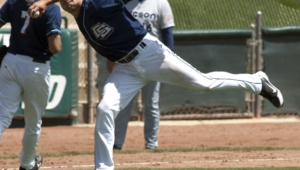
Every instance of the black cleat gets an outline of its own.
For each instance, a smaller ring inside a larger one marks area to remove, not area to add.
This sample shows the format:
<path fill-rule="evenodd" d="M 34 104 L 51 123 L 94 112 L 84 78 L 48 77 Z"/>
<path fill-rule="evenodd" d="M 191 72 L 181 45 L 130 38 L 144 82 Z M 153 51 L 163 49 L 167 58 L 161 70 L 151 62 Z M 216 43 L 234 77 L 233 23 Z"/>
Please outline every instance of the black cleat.
<path fill-rule="evenodd" d="M 254 74 L 257 75 L 261 78 L 262 84 L 262 89 L 260 95 L 264 97 L 270 101 L 275 107 L 280 108 L 283 106 L 284 102 L 284 100 L 282 94 L 279 89 L 278 89 L 269 81 L 268 77 L 264 72 L 260 71 Z"/>
<path fill-rule="evenodd" d="M 120 147 L 116 145 L 114 145 L 113 148 L 115 150 L 122 150 L 122 147 Z"/>
<path fill-rule="evenodd" d="M 35 164 L 33 168 L 30 170 L 37 170 L 41 167 L 43 160 L 42 156 L 37 155 L 36 157 L 35 155 Z M 21 167 L 20 166 L 19 170 L 27 170 L 25 168 Z"/>

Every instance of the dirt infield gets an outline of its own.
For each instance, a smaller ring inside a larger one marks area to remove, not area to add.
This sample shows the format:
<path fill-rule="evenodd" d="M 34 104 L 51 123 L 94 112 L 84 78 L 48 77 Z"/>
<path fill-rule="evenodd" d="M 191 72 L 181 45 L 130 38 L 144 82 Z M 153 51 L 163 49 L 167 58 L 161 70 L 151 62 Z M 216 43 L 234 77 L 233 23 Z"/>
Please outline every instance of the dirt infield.
<path fill-rule="evenodd" d="M 160 125 L 159 140 L 159 148 L 202 148 L 225 147 L 300 147 L 300 120 L 295 118 L 288 119 L 261 119 L 206 121 L 161 121 Z M 300 150 L 284 150 L 260 151 L 252 151 L 245 149 L 246 150 L 228 151 L 214 151 L 202 152 L 198 151 L 188 152 L 140 152 L 132 154 L 118 153 L 114 154 L 114 158 L 116 165 L 116 169 L 121 168 L 133 167 L 162 168 L 183 168 L 190 167 L 199 168 L 203 167 L 207 168 L 212 167 L 272 167 L 295 166 L 300 167 Z M 94 130 L 93 126 L 85 126 L 65 126 L 43 127 L 38 148 L 38 153 L 72 151 L 93 151 L 94 143 Z M 84 155 L 56 157 L 50 156 L 45 156 L 44 159 L 43 169 L 93 169 L 94 158 L 92 154 L 86 154 Z M 23 132 L 23 128 L 13 128 L 5 131 L 0 144 L 0 155 L 8 155 L 19 154 L 21 147 L 21 143 Z M 141 122 L 130 122 L 123 150 L 144 150 L 143 125 Z M 19 164 L 19 159 L 3 159 L 0 159 L 0 169 L 18 168 Z"/>

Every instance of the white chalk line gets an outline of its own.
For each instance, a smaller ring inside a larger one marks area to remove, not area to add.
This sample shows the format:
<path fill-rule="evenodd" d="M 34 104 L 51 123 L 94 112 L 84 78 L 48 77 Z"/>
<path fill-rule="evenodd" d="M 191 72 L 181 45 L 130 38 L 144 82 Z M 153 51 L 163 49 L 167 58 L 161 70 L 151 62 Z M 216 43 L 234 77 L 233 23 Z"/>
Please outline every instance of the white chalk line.
<path fill-rule="evenodd" d="M 118 163 L 114 165 L 116 166 L 125 166 L 144 165 L 148 165 L 167 164 L 174 164 L 181 163 L 185 164 L 198 163 L 215 163 L 238 162 L 256 162 L 275 161 L 291 161 L 300 160 L 300 158 L 267 158 L 265 159 L 232 159 L 214 160 L 208 160 L 190 161 L 183 161 L 177 162 L 173 161 L 171 162 L 167 161 L 159 162 L 149 162 L 131 163 Z M 44 169 L 63 168 L 94 168 L 94 165 L 70 165 L 66 166 L 62 165 L 60 166 L 43 166 L 39 169 Z M 5 169 L 0 169 L 3 170 L 19 170 L 15 168 L 3 168 Z"/>

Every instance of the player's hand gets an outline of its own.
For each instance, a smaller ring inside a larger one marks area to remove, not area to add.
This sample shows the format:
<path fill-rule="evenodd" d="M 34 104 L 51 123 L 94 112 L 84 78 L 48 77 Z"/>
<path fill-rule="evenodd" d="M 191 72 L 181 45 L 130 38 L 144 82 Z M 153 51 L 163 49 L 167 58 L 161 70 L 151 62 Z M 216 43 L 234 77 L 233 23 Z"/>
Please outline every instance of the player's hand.
<path fill-rule="evenodd" d="M 45 1 L 41 0 L 39 1 L 38 1 L 34 3 L 28 8 L 27 12 L 30 16 L 34 18 L 41 17 L 45 12 L 47 5 L 47 3 Z M 39 15 L 38 16 L 34 16 L 34 14 L 38 11 L 39 11 Z"/>

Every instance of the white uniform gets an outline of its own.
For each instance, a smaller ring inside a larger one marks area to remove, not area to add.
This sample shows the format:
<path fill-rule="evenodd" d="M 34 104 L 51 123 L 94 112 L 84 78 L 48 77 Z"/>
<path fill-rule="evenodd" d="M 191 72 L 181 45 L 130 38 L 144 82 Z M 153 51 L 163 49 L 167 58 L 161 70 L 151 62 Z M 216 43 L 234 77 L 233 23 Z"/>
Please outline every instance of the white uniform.
<path fill-rule="evenodd" d="M 131 13 L 147 30 L 150 34 L 156 37 L 162 42 L 162 29 L 170 28 L 175 26 L 172 11 L 170 6 L 167 0 L 145 0 L 141 2 L 140 0 L 133 0 L 127 4 L 126 3 L 126 7 Z M 142 99 L 144 106 L 144 136 L 146 143 L 144 148 L 151 149 L 158 147 L 157 135 L 158 137 L 160 115 L 159 108 L 159 96 L 160 82 L 150 82 L 142 88 Z M 130 118 L 130 114 L 133 101 L 133 99 L 118 115 L 115 120 L 115 139 L 114 148 L 122 148 L 125 139 L 128 122 Z"/>
<path fill-rule="evenodd" d="M 157 81 L 168 84 L 196 90 L 213 90 L 238 89 L 248 91 L 258 95 L 261 91 L 262 87 L 262 82 L 259 76 L 247 74 L 232 74 L 225 72 L 213 72 L 205 74 L 197 70 L 178 56 L 165 46 L 156 38 L 148 34 L 147 34 L 142 41 L 147 46 L 143 48 L 138 44 L 135 49 L 139 51 L 139 55 L 129 63 L 121 64 L 117 62 L 112 72 L 108 78 L 104 87 L 102 99 L 97 109 L 95 132 L 95 156 L 96 154 L 95 161 L 97 169 L 114 169 L 113 155 L 114 131 L 114 120 L 120 111 L 126 106 L 142 87 L 150 81 Z M 106 164 L 98 164 L 104 162 Z"/>

